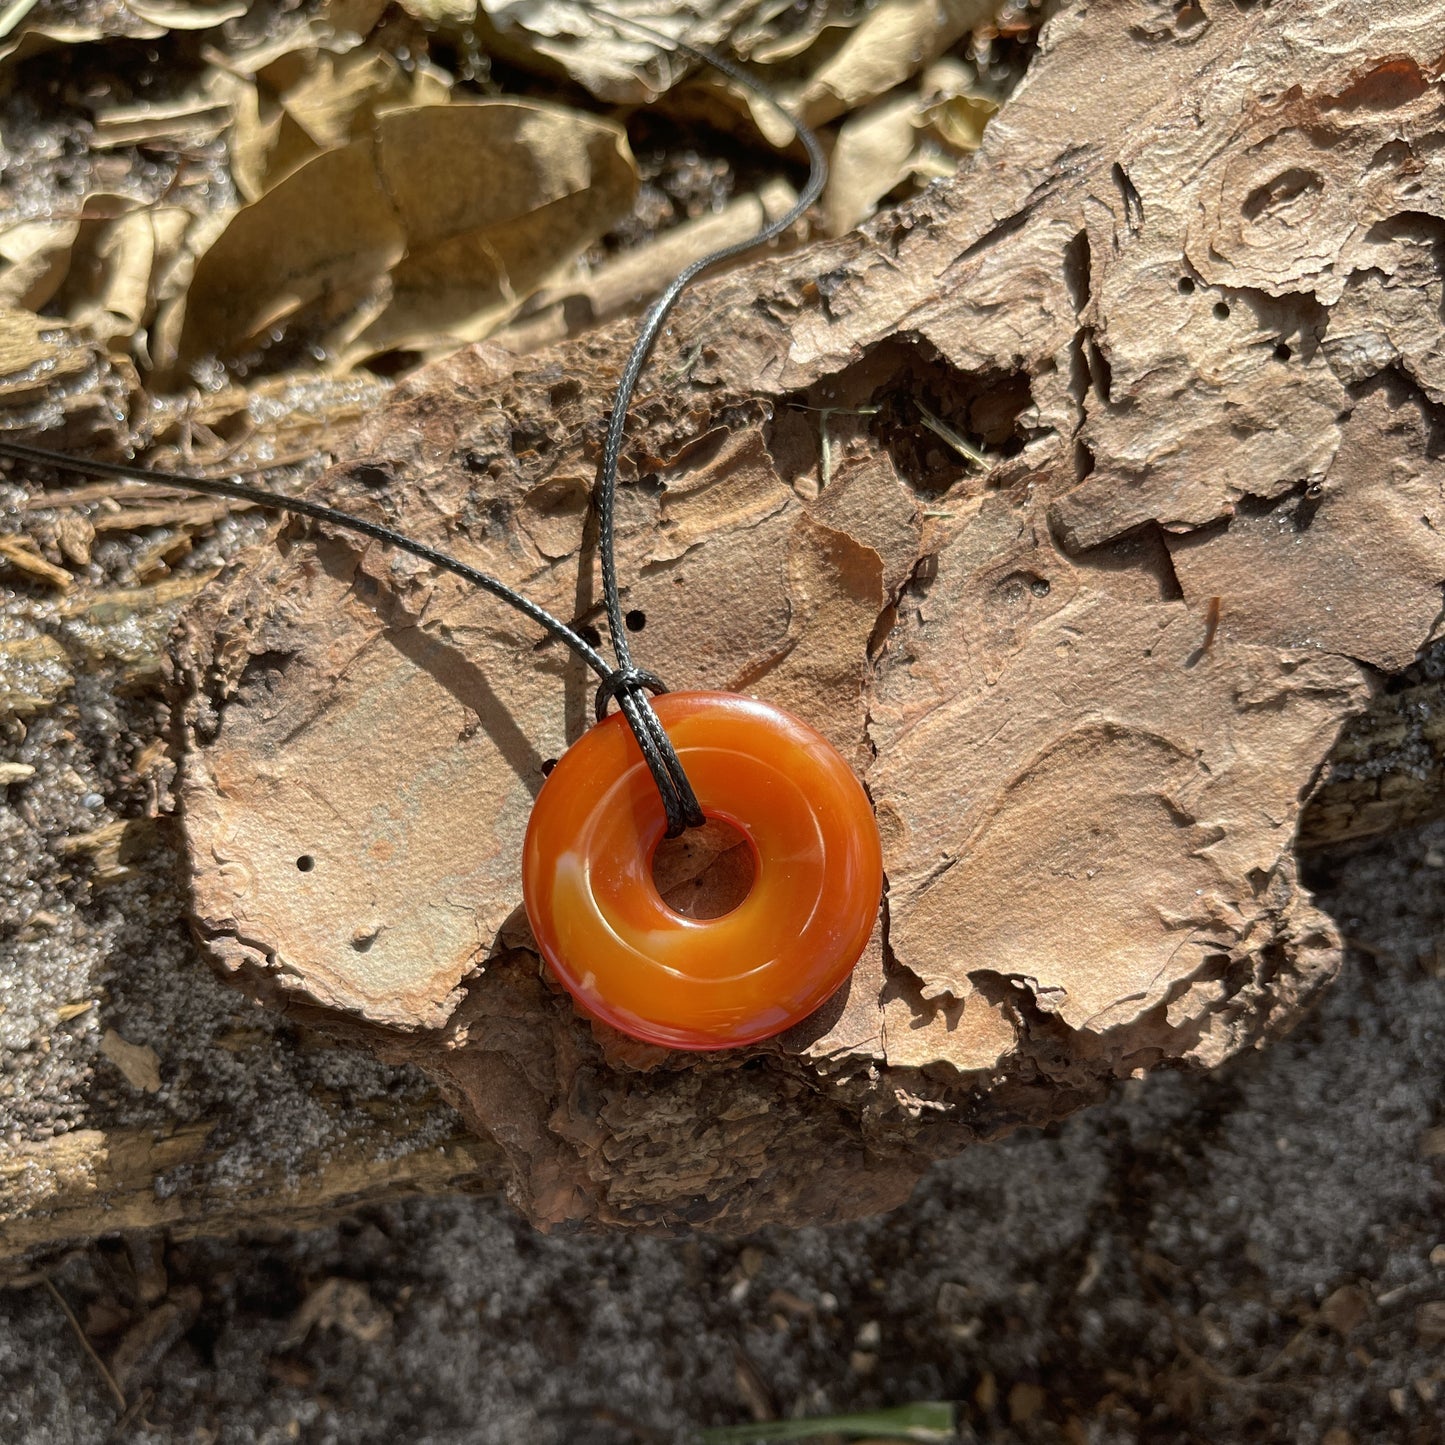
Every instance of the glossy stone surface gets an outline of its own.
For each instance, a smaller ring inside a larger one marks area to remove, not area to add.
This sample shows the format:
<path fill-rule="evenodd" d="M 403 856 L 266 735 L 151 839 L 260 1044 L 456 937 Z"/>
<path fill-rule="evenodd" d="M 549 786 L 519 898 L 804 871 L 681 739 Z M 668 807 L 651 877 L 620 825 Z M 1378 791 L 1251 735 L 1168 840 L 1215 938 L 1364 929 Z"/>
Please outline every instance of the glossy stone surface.
<path fill-rule="evenodd" d="M 662 695 L 654 703 L 707 816 L 732 824 L 749 842 L 754 854 L 754 885 L 737 908 L 712 920 L 684 917 L 665 904 L 652 879 L 652 858 L 666 828 L 661 801 L 625 720 L 617 713 L 587 732 L 558 762 L 537 798 L 527 831 L 523 869 L 525 906 L 537 943 L 554 974 L 585 1010 L 640 1040 L 682 1049 L 709 1050 L 751 1043 L 777 1033 L 810 1014 L 844 981 L 861 953 L 875 922 L 882 886 L 881 847 L 870 801 L 842 756 L 817 732 L 777 707 L 733 694 L 699 692 Z"/>

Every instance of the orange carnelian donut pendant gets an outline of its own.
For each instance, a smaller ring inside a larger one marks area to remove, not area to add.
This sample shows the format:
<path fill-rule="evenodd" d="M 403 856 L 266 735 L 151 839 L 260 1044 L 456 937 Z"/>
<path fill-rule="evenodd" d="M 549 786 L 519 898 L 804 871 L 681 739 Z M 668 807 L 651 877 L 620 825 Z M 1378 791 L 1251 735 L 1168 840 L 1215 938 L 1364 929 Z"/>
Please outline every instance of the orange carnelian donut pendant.
<path fill-rule="evenodd" d="M 659 895 L 652 876 L 652 856 L 666 829 L 661 799 L 625 720 L 615 713 L 586 733 L 557 763 L 536 800 L 526 835 L 523 869 L 525 907 L 540 950 L 554 973 L 585 1010 L 635 1038 L 673 1048 L 707 1050 L 746 1044 L 774 1035 L 805 1017 L 833 993 L 855 965 L 875 923 L 882 886 L 881 847 L 870 801 L 841 755 L 817 732 L 779 708 L 732 694 L 698 692 L 661 695 L 653 702 L 705 813 L 737 828 L 753 847 L 754 883 L 744 901 L 721 917 L 699 921 L 674 912 Z"/>

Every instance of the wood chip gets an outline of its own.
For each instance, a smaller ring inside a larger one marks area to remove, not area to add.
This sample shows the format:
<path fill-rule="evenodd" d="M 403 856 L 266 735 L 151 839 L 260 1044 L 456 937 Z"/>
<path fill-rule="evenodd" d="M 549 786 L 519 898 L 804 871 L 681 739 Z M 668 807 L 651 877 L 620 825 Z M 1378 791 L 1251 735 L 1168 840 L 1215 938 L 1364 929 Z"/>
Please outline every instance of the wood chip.
<path fill-rule="evenodd" d="M 359 1281 L 335 1277 L 325 1280 L 310 1292 L 291 1320 L 281 1340 L 281 1349 L 295 1349 L 314 1328 L 336 1329 L 363 1344 L 374 1344 L 389 1332 L 393 1323 L 391 1314 L 373 1301 L 365 1285 Z"/>
<path fill-rule="evenodd" d="M 64 647 L 53 637 L 42 634 L 34 637 L 0 641 L 0 715 L 24 717 L 44 710 L 74 682 L 69 656 Z"/>
<path fill-rule="evenodd" d="M 162 498 L 189 498 L 193 493 L 160 485 L 114 480 L 84 484 L 71 488 L 44 489 L 33 492 L 22 504 L 23 511 L 60 509 L 98 503 L 150 505 Z"/>
<path fill-rule="evenodd" d="M 135 866 L 155 848 L 157 833 L 155 821 L 146 817 L 126 820 L 116 820 L 86 833 L 59 840 L 55 845 L 58 855 L 66 857 L 90 857 L 92 867 L 91 880 L 97 886 L 104 886 L 123 881 L 135 875 Z"/>
<path fill-rule="evenodd" d="M 1422 1132 L 1419 1141 L 1419 1156 L 1423 1159 L 1445 1158 L 1445 1126 L 1435 1126 Z"/>
<path fill-rule="evenodd" d="M 28 537 L 12 536 L 0 537 L 0 557 L 11 565 L 29 576 L 61 590 L 69 590 L 73 580 L 68 571 L 47 561 Z"/>
<path fill-rule="evenodd" d="M 1347 1285 L 1336 1289 L 1326 1298 L 1320 1307 L 1320 1319 L 1341 1336 L 1347 1336 L 1368 1318 L 1370 1313 L 1370 1296 L 1357 1285 Z"/>
<path fill-rule="evenodd" d="M 1445 1343 L 1445 1299 L 1424 1302 L 1416 1308 L 1415 1323 L 1416 1335 L 1422 1345 L 1431 1346 Z"/>
<path fill-rule="evenodd" d="M 118 512 L 98 515 L 93 522 L 96 531 L 104 533 L 139 530 L 154 527 L 184 527 L 198 529 L 213 525 L 231 512 L 250 510 L 254 504 L 232 499 L 188 497 L 184 500 L 158 503 L 152 500 L 149 505 L 124 507 Z"/>
<path fill-rule="evenodd" d="M 161 1080 L 158 1054 L 148 1046 L 132 1044 L 111 1028 L 103 1033 L 99 1048 L 102 1055 L 113 1063 L 132 1087 L 152 1094 L 161 1090 Z"/>
<path fill-rule="evenodd" d="M 89 565 L 96 530 L 89 519 L 70 512 L 60 514 L 56 523 L 56 532 L 61 551 L 69 562 L 78 567 L 85 567 Z"/>
<path fill-rule="evenodd" d="M 1416 226 L 1423 175 L 1412 145 L 1436 145 L 1442 123 L 1432 87 L 1445 0 L 1396 8 L 1383 61 L 1366 0 L 1326 7 L 1216 8 L 1184 45 L 1140 46 L 1128 6 L 1095 7 L 1088 26 L 1051 25 L 1031 78 L 988 129 L 966 187 L 938 188 L 881 229 L 710 283 L 685 302 L 654 360 L 627 454 L 642 484 L 620 488 L 618 569 L 645 624 L 645 659 L 675 686 L 731 687 L 772 697 L 823 730 L 863 771 L 880 820 L 889 888 L 886 932 L 811 1040 L 770 1045 L 788 1057 L 630 1064 L 546 985 L 516 918 L 521 842 L 542 769 L 586 723 L 583 679 L 521 623 L 410 560 L 339 537 L 259 550 L 189 614 L 177 673 L 192 699 L 180 782 L 197 919 L 223 969 L 269 998 L 308 1005 L 430 1072 L 509 1153 L 517 1202 L 543 1223 L 732 1228 L 873 1211 L 906 1194 L 925 1157 L 1078 1107 L 1142 1066 L 1209 1066 L 1286 1028 L 1340 964 L 1339 936 L 1297 880 L 1294 847 L 1302 799 L 1346 718 L 1433 633 L 1445 560 L 1444 469 L 1432 435 L 1439 308 L 1437 259 Z M 414 536 L 458 550 L 566 617 L 591 609 L 597 592 L 585 530 L 586 443 L 633 333 L 615 325 L 531 359 L 473 347 L 408 380 L 362 427 L 317 496 L 379 503 Z M 1344 281 L 1383 264 L 1393 286 L 1387 327 L 1366 336 Z M 832 408 L 828 466 L 815 430 L 784 415 Z M 1371 75 L 1391 105 L 1336 103 Z M 967 466 L 950 435 L 985 453 L 987 474 Z M 1321 319 L 1340 306 L 1357 345 Z M 457 465 L 469 453 L 498 459 L 486 472 Z"/>
<path fill-rule="evenodd" d="M 216 139 L 232 121 L 232 113 L 228 106 L 202 99 L 158 104 L 149 103 L 105 108 L 97 111 L 94 118 L 94 133 L 91 143 L 94 148 L 101 149 L 166 142 L 173 146 L 199 146 Z"/>

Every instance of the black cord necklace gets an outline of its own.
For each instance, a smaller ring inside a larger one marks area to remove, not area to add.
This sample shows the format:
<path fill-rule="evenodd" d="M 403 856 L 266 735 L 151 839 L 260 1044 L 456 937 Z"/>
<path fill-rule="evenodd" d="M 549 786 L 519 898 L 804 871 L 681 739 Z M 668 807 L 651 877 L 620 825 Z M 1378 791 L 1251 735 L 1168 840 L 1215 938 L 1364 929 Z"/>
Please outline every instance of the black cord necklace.
<path fill-rule="evenodd" d="M 543 785 L 529 819 L 522 864 L 523 898 L 539 949 L 558 979 L 587 1011 L 646 1041 L 694 1050 L 746 1044 L 779 1032 L 818 1007 L 847 977 L 873 930 L 882 886 L 881 847 L 870 801 L 844 759 L 812 727 L 766 703 L 722 693 L 669 694 L 661 678 L 633 662 L 623 615 L 615 558 L 615 491 L 629 405 L 657 336 L 682 294 L 702 271 L 781 235 L 819 199 L 827 174 L 822 146 L 768 88 L 726 59 L 580 1 L 588 13 L 710 65 L 750 91 L 792 125 L 809 158 L 810 176 L 793 207 L 754 236 L 720 249 L 687 266 L 647 310 L 618 381 L 594 488 L 604 600 L 615 663 L 569 625 L 495 577 L 393 529 L 325 505 L 234 480 L 155 471 L 136 465 L 69 456 L 0 439 L 0 456 L 100 476 L 170 485 L 306 517 L 410 553 L 508 603 L 575 652 L 597 676 L 596 725 L 566 751 Z M 665 905 L 651 876 L 652 857 L 660 840 L 704 824 L 711 817 L 734 825 L 752 847 L 755 884 L 741 904 L 718 919 L 686 919 Z"/>
<path fill-rule="evenodd" d="M 581 7 L 617 28 L 628 28 L 720 71 L 756 95 L 793 127 L 809 158 L 810 176 L 793 207 L 754 236 L 719 249 L 689 264 L 650 305 L 624 366 L 615 393 L 593 495 L 597 513 L 604 602 L 616 665 L 612 665 L 577 631 L 508 585 L 448 554 L 387 527 L 325 505 L 230 479 L 157 471 L 136 465 L 73 456 L 0 438 L 0 456 L 85 474 L 174 486 L 197 492 L 245 501 L 268 510 L 288 512 L 342 528 L 405 551 L 476 586 L 515 608 L 574 651 L 599 678 L 595 709 L 599 721 L 614 698 L 626 718 L 663 801 L 669 838 L 706 822 L 694 792 L 647 695 L 668 690 L 657 674 L 634 665 L 622 614 L 615 558 L 615 501 L 617 477 L 629 406 L 649 355 L 666 319 L 690 284 L 704 271 L 778 237 L 802 217 L 821 194 L 827 175 L 826 159 L 816 134 L 796 120 L 773 92 L 726 58 L 672 38 L 640 22 L 612 14 L 579 0 Z"/>

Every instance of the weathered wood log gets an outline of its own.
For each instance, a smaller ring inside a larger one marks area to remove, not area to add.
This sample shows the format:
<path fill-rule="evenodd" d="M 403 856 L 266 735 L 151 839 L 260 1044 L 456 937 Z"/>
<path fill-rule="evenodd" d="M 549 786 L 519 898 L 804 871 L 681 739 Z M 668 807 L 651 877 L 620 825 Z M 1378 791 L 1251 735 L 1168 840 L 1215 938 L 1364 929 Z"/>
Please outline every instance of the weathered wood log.
<path fill-rule="evenodd" d="M 236 981 L 329 1029 L 425 1069 L 508 1156 L 513 1198 L 539 1223 L 750 1226 L 849 1217 L 901 1199 L 931 1157 L 1096 1099 L 1111 1079 L 1168 1062 L 1208 1065 L 1289 1025 L 1338 962 L 1338 938 L 1296 882 L 1292 846 L 1302 798 L 1374 672 L 1401 669 L 1432 632 L 1445 570 L 1436 425 L 1442 400 L 1436 247 L 1445 205 L 1436 136 L 1445 5 L 1202 11 L 1123 0 L 1059 18 L 1030 76 L 965 174 L 839 242 L 705 286 L 679 313 L 637 409 L 619 536 L 627 608 L 646 618 L 645 659 L 675 685 L 757 690 L 821 727 L 866 776 L 883 830 L 890 893 L 877 936 L 845 995 L 773 1046 L 696 1060 L 639 1048 L 584 1020 L 542 975 L 517 909 L 520 836 L 544 767 L 586 724 L 584 677 L 487 600 L 343 536 L 284 540 L 191 612 L 176 679 L 187 694 L 180 788 L 199 927 Z M 360 433 L 320 494 L 456 551 L 582 624 L 598 612 L 585 500 L 599 422 L 630 331 L 619 327 L 523 360 L 483 346 L 412 379 Z M 959 432 L 993 458 L 979 476 L 948 441 Z"/>
<path fill-rule="evenodd" d="M 165 1229 L 176 1237 L 272 1227 L 303 1228 L 357 1206 L 415 1194 L 464 1190 L 491 1191 L 501 1186 L 503 1174 L 500 1152 L 459 1127 L 442 1141 L 417 1139 L 414 1114 L 397 1109 L 394 1117 L 353 1123 L 343 1146 L 316 1150 L 299 1174 L 279 1165 L 239 1182 L 212 1169 L 221 1154 L 208 1144 L 215 1122 L 200 1122 L 172 1129 L 76 1130 L 49 1140 L 13 1146 L 0 1153 L 0 1262 L 43 1247 L 125 1231 Z M 201 1183 L 167 1190 L 158 1187 L 169 1176 L 192 1172 Z"/>
<path fill-rule="evenodd" d="M 427 1070 L 475 1133 L 434 1122 L 417 1148 L 414 1106 L 376 1101 L 322 1150 L 240 1183 L 218 1168 L 211 1121 L 79 1129 L 43 1143 L 0 1144 L 0 1254 L 123 1227 L 227 1228 L 304 1219 L 363 1199 L 500 1182 L 541 1223 L 724 1227 L 849 1217 L 901 1199 L 930 1158 L 1089 1103 L 1117 1077 L 1171 1061 L 1203 1066 L 1288 1027 L 1337 965 L 1337 934 L 1295 880 L 1294 845 L 1318 851 L 1430 816 L 1438 809 L 1435 682 L 1378 694 L 1336 747 L 1312 805 L 1300 808 L 1342 722 L 1432 634 L 1439 605 L 1440 232 L 1445 206 L 1438 114 L 1445 4 L 1381 16 L 1364 3 L 1214 12 L 1119 0 L 1056 21 L 1033 72 L 966 173 L 842 242 L 712 283 L 683 308 L 637 411 L 621 548 L 643 656 L 675 685 L 733 686 L 775 698 L 831 733 L 868 778 L 888 844 L 889 908 L 846 997 L 775 1046 L 702 1061 L 645 1051 L 587 1025 L 541 975 L 517 910 L 517 843 L 542 767 L 586 722 L 585 680 L 493 605 L 345 538 L 290 533 L 211 589 L 190 617 L 175 680 L 188 694 L 182 792 L 198 921 L 230 978 L 335 1036 Z M 597 616 L 584 498 L 606 394 L 631 331 L 622 327 L 522 360 L 485 346 L 424 372 L 358 433 L 322 492 L 443 543 L 584 623 Z M 979 472 L 947 440 L 957 433 L 992 458 Z"/>
<path fill-rule="evenodd" d="M 260 1171 L 236 1169 L 228 1156 L 253 1128 L 247 1099 L 236 1099 L 228 1115 L 204 1114 L 169 1127 L 81 1127 L 53 1139 L 0 1146 L 0 1262 L 35 1250 L 126 1229 L 166 1228 L 174 1234 L 225 1233 L 247 1228 L 303 1227 L 338 1211 L 407 1194 L 501 1189 L 506 1177 L 503 1153 L 465 1128 L 460 1119 L 446 1127 L 439 1118 L 410 1101 L 379 1096 L 368 1101 L 363 1124 L 337 1116 L 333 1139 Z M 1324 782 L 1302 814 L 1299 847 L 1314 853 L 1347 847 L 1441 813 L 1441 790 L 1429 782 L 1445 771 L 1439 736 L 1428 724 L 1445 704 L 1439 682 L 1425 682 L 1383 694 L 1348 725 L 1325 770 L 1353 771 L 1342 781 Z M 257 1042 L 273 1059 L 285 1060 L 295 1046 L 282 1035 Z M 84 990 L 83 979 L 57 990 L 54 1008 Z"/>
<path fill-rule="evenodd" d="M 1445 684 L 1437 677 L 1420 678 L 1413 668 L 1372 700 L 1365 712 L 1350 721 L 1330 755 L 1319 784 L 1301 817 L 1297 847 L 1304 854 L 1341 849 L 1445 816 Z"/>

